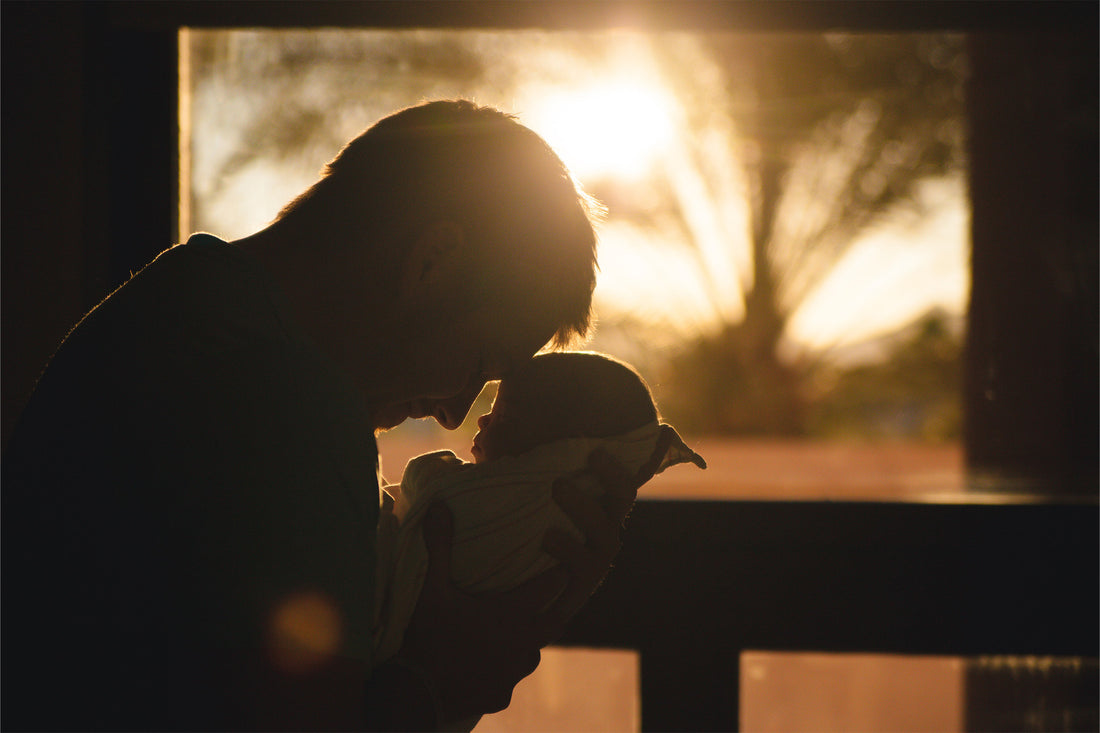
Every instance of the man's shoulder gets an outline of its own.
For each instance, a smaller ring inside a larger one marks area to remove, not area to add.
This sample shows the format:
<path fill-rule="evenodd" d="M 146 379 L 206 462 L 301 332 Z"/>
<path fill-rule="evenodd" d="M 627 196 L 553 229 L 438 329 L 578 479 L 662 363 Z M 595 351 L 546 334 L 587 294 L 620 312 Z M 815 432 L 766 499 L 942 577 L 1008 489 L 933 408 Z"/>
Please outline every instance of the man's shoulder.
<path fill-rule="evenodd" d="M 113 421 L 105 436 L 134 428 L 133 440 L 144 441 L 149 432 L 170 435 L 230 430 L 277 416 L 285 423 L 312 416 L 311 425 L 338 423 L 339 430 L 364 421 L 354 388 L 310 342 L 284 323 L 285 315 L 274 301 L 264 274 L 230 245 L 206 236 L 167 250 L 87 315 L 70 333 L 45 369 L 24 415 L 22 433 L 38 425 L 37 434 L 57 436 L 69 426 L 82 444 L 95 442 L 87 427 Z"/>
<path fill-rule="evenodd" d="M 261 268 L 236 247 L 209 235 L 196 235 L 186 243 L 167 249 L 94 308 L 71 331 L 53 358 L 50 369 L 61 367 L 57 362 L 77 361 L 85 374 L 117 375 L 134 385 L 134 374 L 165 376 L 180 373 L 192 375 L 218 359 L 240 360 L 255 352 L 287 347 L 300 350 L 304 340 L 296 330 L 276 289 Z"/>
<path fill-rule="evenodd" d="M 210 235 L 200 234 L 166 250 L 115 294 L 120 296 L 125 293 L 142 307 L 158 314 L 164 327 L 174 327 L 199 332 L 212 332 L 223 339 L 244 338 L 285 339 L 295 335 L 281 294 L 259 264 L 237 247 Z"/>

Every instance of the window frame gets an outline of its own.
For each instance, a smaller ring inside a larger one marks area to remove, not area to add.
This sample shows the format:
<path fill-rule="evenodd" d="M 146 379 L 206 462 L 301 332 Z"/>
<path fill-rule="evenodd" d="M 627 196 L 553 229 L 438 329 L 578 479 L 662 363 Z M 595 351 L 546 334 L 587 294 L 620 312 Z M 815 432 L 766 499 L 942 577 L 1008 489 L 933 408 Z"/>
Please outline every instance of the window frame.
<path fill-rule="evenodd" d="M 1095 479 L 1085 476 L 1075 496 L 1022 497 L 949 503 L 829 502 L 640 502 L 632 514 L 617 568 L 568 631 L 562 644 L 632 648 L 641 652 L 642 729 L 736 730 L 738 726 L 737 680 L 740 651 L 758 649 L 943 654 L 1021 654 L 1097 656 L 1099 607 L 1096 584 L 1100 569 Z M 86 310 L 176 238 L 178 189 L 178 29 L 182 27 L 593 28 L 622 24 L 643 28 L 721 28 L 762 31 L 805 30 L 900 31 L 947 30 L 989 34 L 1085 29 L 1095 39 L 1096 3 L 779 1 L 557 2 L 453 1 L 264 3 L 234 2 L 118 2 L 69 7 L 66 28 L 79 41 L 79 137 L 83 152 L 75 200 L 84 225 L 75 248 L 83 256 L 78 286 Z M 971 421 L 970 446 L 999 435 L 989 455 L 994 467 L 1013 453 L 1012 437 L 997 431 L 996 415 L 984 428 Z M 985 345 L 971 340 L 969 402 L 979 401 Z M 1000 315 L 997 295 L 983 305 L 994 332 L 1012 332 Z M 1036 345 L 1024 343 L 997 358 L 1026 359 Z M 1066 436 L 1065 412 L 1052 411 L 1053 435 Z M 1001 269 L 982 263 L 974 277 L 997 279 Z M 35 242 L 33 229 L 15 230 L 4 224 L 27 247 Z M 1022 244 L 1015 253 L 1025 271 L 1033 251 Z M 1095 369 L 1086 365 L 1083 384 L 1095 381 Z M 1074 398 L 1073 383 L 1057 394 L 1064 400 Z"/>

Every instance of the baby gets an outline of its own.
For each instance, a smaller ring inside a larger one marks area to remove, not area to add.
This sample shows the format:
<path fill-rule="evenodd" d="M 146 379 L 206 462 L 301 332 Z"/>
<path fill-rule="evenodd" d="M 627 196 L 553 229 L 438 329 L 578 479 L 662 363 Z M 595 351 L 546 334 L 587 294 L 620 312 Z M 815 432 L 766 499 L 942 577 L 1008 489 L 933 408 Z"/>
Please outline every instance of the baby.
<path fill-rule="evenodd" d="M 561 476 L 577 476 L 578 485 L 596 494 L 602 490 L 593 478 L 583 473 L 590 453 L 602 447 L 632 473 L 654 458 L 659 472 L 676 463 L 691 462 L 705 469 L 704 459 L 689 449 L 671 427 L 660 423 L 650 390 L 638 373 L 628 365 L 601 354 L 586 352 L 559 352 L 539 355 L 500 382 L 490 413 L 480 416 L 471 451 L 475 463 L 466 463 L 447 450 L 421 455 L 408 462 L 400 486 L 386 486 L 382 511 L 378 536 L 379 562 L 375 627 L 375 658 L 379 663 L 397 652 L 424 582 L 429 559 L 420 526 L 428 507 L 437 500 L 445 501 L 455 517 L 451 572 L 456 585 L 470 593 L 506 591 L 554 566 L 557 561 L 540 549 L 545 531 L 551 528 L 567 531 L 583 542 L 583 536 L 551 498 L 552 483 Z"/>

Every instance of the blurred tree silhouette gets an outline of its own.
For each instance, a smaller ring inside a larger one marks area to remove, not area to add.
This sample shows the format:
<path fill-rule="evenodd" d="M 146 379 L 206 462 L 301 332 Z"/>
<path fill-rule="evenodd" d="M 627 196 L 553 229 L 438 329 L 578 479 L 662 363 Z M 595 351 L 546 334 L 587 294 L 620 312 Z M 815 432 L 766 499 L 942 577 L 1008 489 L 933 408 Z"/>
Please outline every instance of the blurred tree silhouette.
<path fill-rule="evenodd" d="M 888 358 L 881 362 L 818 374 L 818 379 L 825 382 L 807 414 L 807 429 L 812 435 L 833 438 L 913 438 L 934 442 L 960 439 L 962 426 L 962 338 L 946 313 L 934 310 L 906 328 L 890 336 L 886 351 Z"/>
<path fill-rule="evenodd" d="M 646 49 L 658 70 L 631 68 L 640 79 L 672 89 L 680 108 L 672 111 L 682 136 L 644 181 L 621 180 L 611 171 L 584 184 L 610 206 L 612 219 L 687 248 L 698 261 L 699 287 L 713 304 L 719 326 L 669 349 L 671 328 L 659 344 L 644 334 L 648 313 L 604 317 L 599 343 L 624 346 L 606 349 L 635 362 L 652 381 L 665 413 L 689 430 L 721 434 L 804 434 L 809 431 L 842 432 L 837 410 L 857 403 L 856 388 L 837 375 L 824 355 L 797 348 L 786 335 L 791 317 L 861 235 L 884 221 L 917 222 L 931 206 L 919 195 L 921 182 L 962 172 L 966 59 L 961 35 L 658 34 L 625 38 L 620 34 L 409 31 L 401 33 L 316 31 L 193 33 L 190 48 L 196 110 L 192 140 L 192 210 L 197 226 L 233 238 L 263 225 L 283 204 L 313 181 L 319 165 L 371 120 L 425 98 L 465 96 L 509 108 L 525 86 L 570 89 L 613 67 L 617 48 Z M 819 388 L 832 382 L 848 396 L 830 401 Z"/>
<path fill-rule="evenodd" d="M 203 113 L 192 116 L 192 214 L 197 224 L 226 236 L 241 236 L 267 223 L 281 207 L 315 180 L 322 164 L 334 157 L 343 145 L 372 122 L 400 108 L 428 98 L 454 96 L 454 84 L 490 86 L 484 52 L 459 35 L 428 31 L 400 32 L 328 30 L 306 30 L 210 32 L 192 31 L 189 35 L 193 105 Z M 261 199 L 263 218 L 243 224 L 241 209 L 256 210 Z"/>
<path fill-rule="evenodd" d="M 732 38 L 706 37 L 725 79 L 728 118 L 739 136 L 729 140 L 744 168 L 751 204 L 751 266 L 742 274 L 743 316 L 674 355 L 660 380 L 669 394 L 666 411 L 706 432 L 803 434 L 810 428 L 811 381 L 821 361 L 808 353 L 784 356 L 784 337 L 789 318 L 862 233 L 888 217 L 918 217 L 925 213 L 916 190 L 922 181 L 960 171 L 964 165 L 964 84 L 966 68 L 963 38 L 955 35 L 781 36 L 754 35 Z M 690 149 L 695 167 L 706 174 L 712 150 L 698 144 Z M 715 175 L 703 175 L 722 207 Z M 685 215 L 682 225 L 690 231 L 692 223 Z"/>

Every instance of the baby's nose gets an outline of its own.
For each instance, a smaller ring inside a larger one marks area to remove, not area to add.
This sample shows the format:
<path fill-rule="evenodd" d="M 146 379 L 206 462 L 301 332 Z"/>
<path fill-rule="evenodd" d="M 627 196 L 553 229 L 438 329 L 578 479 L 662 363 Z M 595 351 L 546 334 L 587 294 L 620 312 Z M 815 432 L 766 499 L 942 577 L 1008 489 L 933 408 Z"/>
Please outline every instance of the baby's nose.
<path fill-rule="evenodd" d="M 489 412 L 480 416 L 477 420 L 477 425 L 479 429 L 482 429 L 489 423 L 491 415 Z"/>

